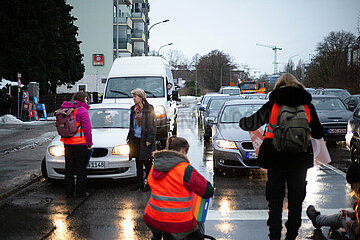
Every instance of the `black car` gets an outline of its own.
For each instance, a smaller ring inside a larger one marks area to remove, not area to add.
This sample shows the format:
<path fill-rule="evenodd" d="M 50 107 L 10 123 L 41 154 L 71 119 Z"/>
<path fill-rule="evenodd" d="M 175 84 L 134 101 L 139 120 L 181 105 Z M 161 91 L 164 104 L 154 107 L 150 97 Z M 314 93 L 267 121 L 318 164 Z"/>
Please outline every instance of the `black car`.
<path fill-rule="evenodd" d="M 352 112 L 347 109 L 347 107 L 339 97 L 332 95 L 326 96 L 328 95 L 312 95 L 312 103 L 315 107 L 318 116 L 320 121 L 324 128 L 324 141 L 344 141 L 345 139 L 346 129 L 348 121 L 352 117 Z"/>
<path fill-rule="evenodd" d="M 342 100 L 343 100 L 347 97 L 351 95 L 346 89 L 332 88 L 318 88 L 320 89 L 316 89 L 312 94 L 317 95 L 333 95 L 337 96 Z"/>
<path fill-rule="evenodd" d="M 359 103 L 360 101 L 360 94 L 357 94 L 349 96 L 343 100 L 346 105 L 348 106 L 349 110 L 353 111 Z"/>
<path fill-rule="evenodd" d="M 356 162 L 360 163 L 360 105 L 358 105 L 349 121 L 348 120 L 347 131 L 345 138 L 346 140 L 346 146 L 350 151 L 350 158 L 352 162 Z"/>
<path fill-rule="evenodd" d="M 236 100 L 237 99 L 243 99 L 242 97 L 234 96 L 212 96 L 209 100 L 207 106 L 206 104 L 206 108 L 202 107 L 200 107 L 200 111 L 202 111 L 203 119 L 203 124 L 202 122 L 204 136 L 204 140 L 208 141 L 212 135 L 212 126 L 214 121 L 217 117 L 220 110 L 223 104 L 227 101 L 232 99 Z"/>

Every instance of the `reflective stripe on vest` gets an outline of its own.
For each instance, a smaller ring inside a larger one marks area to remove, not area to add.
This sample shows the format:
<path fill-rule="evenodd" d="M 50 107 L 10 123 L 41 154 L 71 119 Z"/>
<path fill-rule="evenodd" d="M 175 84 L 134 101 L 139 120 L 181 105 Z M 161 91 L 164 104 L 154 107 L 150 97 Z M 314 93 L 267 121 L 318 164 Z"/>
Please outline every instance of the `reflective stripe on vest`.
<path fill-rule="evenodd" d="M 73 111 L 75 122 L 77 126 L 78 127 L 77 132 L 73 137 L 67 138 L 61 138 L 61 141 L 65 144 L 74 145 L 81 144 L 85 144 L 87 143 L 86 139 L 82 130 L 83 130 L 80 124 L 77 120 L 77 112 L 79 108 L 78 108 Z"/>
<path fill-rule="evenodd" d="M 271 113 L 270 118 L 269 124 L 267 125 L 265 134 L 265 138 L 274 138 L 274 134 L 273 129 L 275 128 L 277 121 L 278 116 L 281 106 L 276 103 L 274 103 Z M 309 109 L 307 105 L 304 105 L 306 115 L 307 115 L 308 121 L 310 124 L 311 118 L 311 114 Z"/>
<path fill-rule="evenodd" d="M 168 172 L 166 176 L 160 179 L 153 179 L 153 165 L 150 171 L 147 179 L 152 191 L 150 198 L 145 210 L 146 214 L 152 218 L 158 221 L 167 222 L 183 222 L 190 221 L 194 218 L 193 214 L 191 210 L 191 192 L 187 190 L 184 186 L 183 180 L 185 172 L 185 170 L 189 164 L 184 162 L 180 163 Z"/>

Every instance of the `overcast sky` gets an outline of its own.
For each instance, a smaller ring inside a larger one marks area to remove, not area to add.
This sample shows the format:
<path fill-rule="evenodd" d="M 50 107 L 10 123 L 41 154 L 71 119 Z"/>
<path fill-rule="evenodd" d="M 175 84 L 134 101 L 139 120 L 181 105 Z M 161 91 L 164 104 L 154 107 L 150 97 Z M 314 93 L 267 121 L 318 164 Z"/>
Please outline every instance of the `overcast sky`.
<path fill-rule="evenodd" d="M 161 49 L 161 55 L 170 49 L 179 49 L 185 57 L 190 59 L 197 53 L 204 55 L 215 49 L 220 50 L 232 56 L 238 65 L 247 64 L 252 75 L 256 71 L 261 71 L 255 75 L 266 73 L 271 74 L 274 70 L 274 52 L 271 48 L 256 46 L 257 43 L 267 45 L 274 45 L 283 49 L 278 54 L 279 69 L 282 70 L 291 56 L 296 65 L 300 58 L 304 61 L 309 61 L 309 55 L 315 53 L 316 45 L 320 42 L 332 31 L 338 31 L 342 30 L 354 33 L 358 36 L 358 24 L 360 13 L 360 0 L 219 0 L 149 0 L 150 6 L 150 25 L 169 18 L 170 22 L 159 24 L 151 29 L 149 42 L 150 50 L 158 51 L 161 46 L 172 42 L 173 46 L 168 46 Z"/>

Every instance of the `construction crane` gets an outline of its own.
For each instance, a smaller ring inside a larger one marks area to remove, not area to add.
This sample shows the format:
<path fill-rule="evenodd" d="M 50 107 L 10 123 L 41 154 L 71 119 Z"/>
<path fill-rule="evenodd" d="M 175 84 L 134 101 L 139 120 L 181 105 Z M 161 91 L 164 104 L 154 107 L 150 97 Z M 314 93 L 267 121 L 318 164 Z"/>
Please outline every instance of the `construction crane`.
<path fill-rule="evenodd" d="M 282 50 L 282 48 L 275 46 L 266 45 L 262 44 L 256 44 L 257 46 L 261 46 L 271 48 L 274 52 L 274 63 L 273 61 L 274 67 L 274 73 L 275 75 L 278 71 L 277 53 L 277 50 Z"/>

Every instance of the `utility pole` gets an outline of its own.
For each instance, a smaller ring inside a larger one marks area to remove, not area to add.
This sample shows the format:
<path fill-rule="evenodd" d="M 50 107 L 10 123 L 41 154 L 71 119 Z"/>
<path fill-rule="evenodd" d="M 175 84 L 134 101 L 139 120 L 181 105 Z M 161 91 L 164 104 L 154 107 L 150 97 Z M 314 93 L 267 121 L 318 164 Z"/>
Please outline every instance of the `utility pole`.
<path fill-rule="evenodd" d="M 278 69 L 277 54 L 277 50 L 282 50 L 282 48 L 275 46 L 266 45 L 262 44 L 256 44 L 257 46 L 261 46 L 265 47 L 272 48 L 272 49 L 274 52 L 274 63 L 273 61 L 274 67 L 274 74 L 278 73 Z"/>

